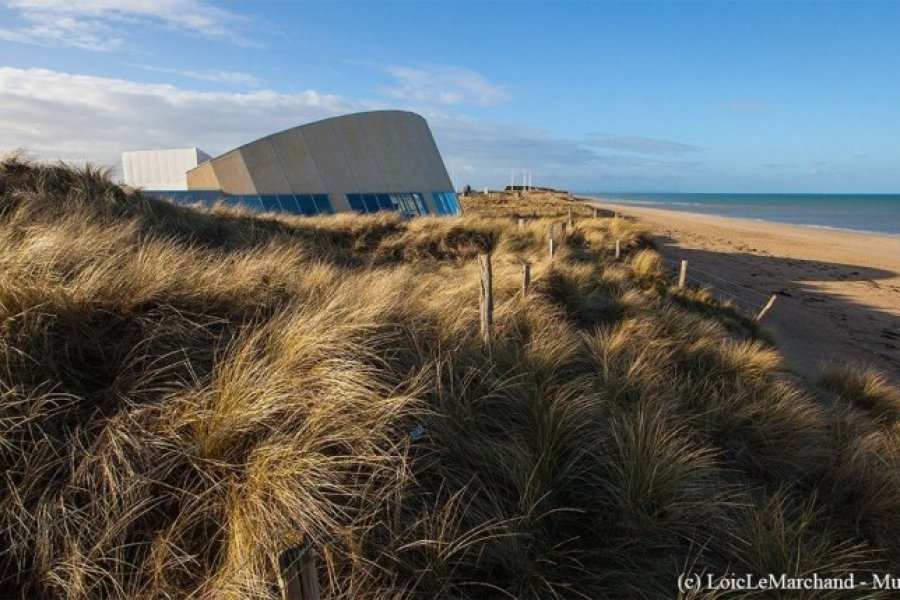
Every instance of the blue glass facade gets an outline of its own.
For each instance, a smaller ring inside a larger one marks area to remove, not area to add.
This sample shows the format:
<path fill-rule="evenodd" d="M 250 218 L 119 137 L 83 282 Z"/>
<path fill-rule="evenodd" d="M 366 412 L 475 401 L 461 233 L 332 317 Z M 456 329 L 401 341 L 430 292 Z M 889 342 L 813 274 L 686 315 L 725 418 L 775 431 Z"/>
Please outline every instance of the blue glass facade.
<path fill-rule="evenodd" d="M 444 215 L 457 215 L 461 214 L 461 210 L 456 193 L 452 192 L 435 192 L 431 194 L 439 214 Z"/>
<path fill-rule="evenodd" d="M 413 192 L 398 192 L 392 193 L 369 194 L 369 193 L 347 194 L 347 199 L 351 209 L 360 214 L 370 214 L 380 211 L 398 211 L 406 217 L 411 217 L 430 214 L 423 193 Z"/>
<path fill-rule="evenodd" d="M 284 194 L 238 195 L 208 190 L 173 190 L 171 191 L 143 191 L 146 196 L 171 199 L 180 203 L 197 203 L 211 205 L 220 200 L 231 206 L 244 206 L 261 211 L 280 211 L 298 215 L 310 216 L 335 213 L 327 194 Z M 396 193 L 365 193 L 347 194 L 347 200 L 352 210 L 361 214 L 370 214 L 382 211 L 391 211 L 398 212 L 408 218 L 430 214 L 424 194 L 416 192 L 398 192 Z M 439 215 L 459 215 L 461 211 L 457 196 L 454 192 L 432 192 L 432 199 Z"/>
<path fill-rule="evenodd" d="M 334 214 L 334 210 L 326 194 L 278 194 L 256 195 L 234 195 L 218 191 L 198 190 L 174 191 L 143 191 L 145 195 L 154 197 L 171 199 L 180 203 L 198 203 L 211 205 L 220 200 L 230 205 L 237 206 L 243 206 L 262 211 L 280 211 L 298 215 L 312 216 L 322 214 Z"/>

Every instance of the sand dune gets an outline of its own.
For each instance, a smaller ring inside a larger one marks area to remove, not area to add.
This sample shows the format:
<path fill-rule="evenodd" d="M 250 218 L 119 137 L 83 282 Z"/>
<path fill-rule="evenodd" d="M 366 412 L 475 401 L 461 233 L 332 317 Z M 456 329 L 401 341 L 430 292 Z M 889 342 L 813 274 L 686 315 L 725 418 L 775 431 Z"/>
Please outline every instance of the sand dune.
<path fill-rule="evenodd" d="M 592 202 L 598 206 L 637 218 L 654 228 L 660 252 L 671 262 L 688 259 L 691 275 L 698 280 L 711 283 L 742 299 L 750 310 L 768 294 L 778 293 L 777 303 L 763 321 L 773 333 L 792 368 L 808 377 L 814 376 L 819 364 L 826 360 L 862 363 L 878 368 L 895 381 L 900 381 L 900 236 L 868 234 L 762 222 L 758 221 Z M 734 283 L 728 284 L 712 275 Z"/>

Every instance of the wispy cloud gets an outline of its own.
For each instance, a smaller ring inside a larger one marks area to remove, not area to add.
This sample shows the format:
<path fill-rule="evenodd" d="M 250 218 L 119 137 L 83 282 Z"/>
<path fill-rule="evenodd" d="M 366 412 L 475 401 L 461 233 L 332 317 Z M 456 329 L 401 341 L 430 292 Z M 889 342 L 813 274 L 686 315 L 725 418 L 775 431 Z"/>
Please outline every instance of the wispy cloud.
<path fill-rule="evenodd" d="M 593 138 L 588 142 L 591 146 L 641 154 L 675 156 L 700 151 L 700 147 L 674 141 L 635 136 L 603 136 Z"/>
<path fill-rule="evenodd" d="M 94 77 L 49 70 L 0 67 L 0 154 L 20 148 L 38 157 L 117 165 L 122 150 L 194 146 L 216 154 L 275 131 L 335 115 L 387 107 L 384 103 L 350 99 L 313 90 L 287 94 L 264 89 L 244 92 L 207 92 L 166 84 L 151 84 L 121 79 Z M 608 153 L 576 139 L 559 138 L 539 128 L 491 122 L 445 111 L 435 104 L 419 110 L 429 122 L 451 174 L 460 173 L 461 184 L 498 185 L 508 181 L 510 169 L 532 168 L 535 184 L 569 186 L 575 189 L 589 189 L 606 180 L 610 185 L 680 179 L 696 174 L 703 165 L 677 157 Z"/>
<path fill-rule="evenodd" d="M 216 70 L 218 69 L 204 70 L 193 70 L 169 68 L 145 64 L 130 64 L 133 66 L 147 71 L 171 75 L 201 81 L 216 83 L 230 84 L 248 87 L 259 87 L 262 83 L 257 77 L 249 73 L 238 71 Z"/>
<path fill-rule="evenodd" d="M 0 67 L 0 138 L 0 153 L 20 148 L 41 157 L 94 161 L 116 165 L 121 151 L 131 149 L 176 147 L 194 144 L 214 154 L 269 133 L 314 120 L 366 108 L 345 98 L 310 90 L 292 94 L 282 94 L 267 90 L 247 92 L 202 92 L 165 84 L 150 84 L 126 80 L 79 75 L 41 69 L 21 69 Z"/>
<path fill-rule="evenodd" d="M 489 81 L 479 73 L 462 67 L 447 66 L 412 67 L 395 65 L 387 68 L 387 72 L 395 79 L 395 84 L 384 89 L 385 93 L 395 98 L 412 101 L 445 104 L 460 104 L 491 105 L 505 102 L 508 98 L 508 92 L 501 86 Z"/>
<path fill-rule="evenodd" d="M 28 24 L 18 28 L 0 27 L 0 39 L 12 42 L 45 46 L 62 46 L 101 52 L 117 50 L 123 46 L 124 39 L 101 21 L 40 13 L 29 13 L 22 16 Z"/>
<path fill-rule="evenodd" d="M 155 25 L 166 29 L 182 31 L 198 36 L 246 45 L 253 43 L 239 31 L 246 20 L 237 14 L 218 7 L 205 0 L 6 0 L 4 5 L 16 12 L 21 22 L 18 27 L 0 27 L 0 39 L 16 42 L 50 46 L 64 46 L 96 51 L 111 51 L 123 47 L 127 38 L 125 30 L 126 25 Z"/>
<path fill-rule="evenodd" d="M 509 181 L 510 171 L 517 177 L 523 167 L 533 170 L 535 184 L 561 186 L 584 190 L 595 188 L 599 182 L 612 182 L 607 185 L 628 185 L 635 183 L 654 185 L 658 182 L 680 181 L 698 174 L 705 168 L 703 162 L 670 156 L 665 157 L 603 152 L 582 140 L 556 137 L 539 128 L 487 122 L 463 116 L 432 113 L 428 115 L 449 170 L 453 173 L 457 170 L 471 180 L 458 183 L 471 183 L 477 186 L 485 183 L 498 184 Z"/>

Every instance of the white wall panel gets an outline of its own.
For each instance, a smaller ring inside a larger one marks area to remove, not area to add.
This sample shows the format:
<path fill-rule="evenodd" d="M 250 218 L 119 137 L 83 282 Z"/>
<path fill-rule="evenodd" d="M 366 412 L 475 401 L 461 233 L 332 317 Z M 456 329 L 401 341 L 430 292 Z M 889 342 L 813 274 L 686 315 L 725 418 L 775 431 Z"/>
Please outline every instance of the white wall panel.
<path fill-rule="evenodd" d="M 188 190 L 186 172 L 196 167 L 203 160 L 208 160 L 209 156 L 195 148 L 184 148 L 180 149 L 137 151 L 124 152 L 122 156 L 124 183 L 130 186 L 150 190 Z"/>

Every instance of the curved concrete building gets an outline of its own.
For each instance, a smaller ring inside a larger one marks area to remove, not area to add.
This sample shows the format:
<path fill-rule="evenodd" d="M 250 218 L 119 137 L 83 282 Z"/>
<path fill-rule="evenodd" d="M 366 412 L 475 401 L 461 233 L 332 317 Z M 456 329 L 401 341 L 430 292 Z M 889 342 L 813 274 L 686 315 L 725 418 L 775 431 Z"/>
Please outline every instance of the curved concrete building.
<path fill-rule="evenodd" d="M 203 163 L 187 171 L 188 191 L 212 193 L 246 204 L 257 204 L 262 210 L 284 210 L 306 214 L 329 212 L 395 210 L 409 216 L 424 214 L 458 214 L 460 209 L 452 184 L 428 125 L 423 117 L 407 111 L 374 111 L 331 118 L 282 131 L 249 143 Z"/>

